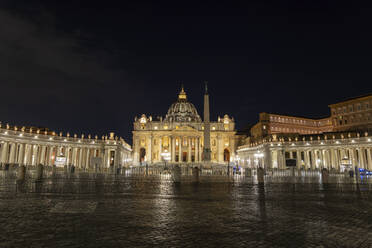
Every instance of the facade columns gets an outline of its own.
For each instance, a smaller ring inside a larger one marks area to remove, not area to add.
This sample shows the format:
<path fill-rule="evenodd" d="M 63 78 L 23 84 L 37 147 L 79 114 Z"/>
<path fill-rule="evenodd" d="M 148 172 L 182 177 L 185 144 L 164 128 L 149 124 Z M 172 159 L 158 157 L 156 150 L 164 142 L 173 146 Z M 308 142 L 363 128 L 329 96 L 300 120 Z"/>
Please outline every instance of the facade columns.
<path fill-rule="evenodd" d="M 173 136 L 171 136 L 171 160 L 174 164 L 175 160 L 175 137 Z"/>
<path fill-rule="evenodd" d="M 192 138 L 190 137 L 187 138 L 188 142 L 188 151 L 187 158 L 187 162 L 191 162 L 191 158 L 192 144 Z"/>
<path fill-rule="evenodd" d="M 199 148 L 198 150 L 199 146 L 199 137 L 196 137 L 195 140 L 195 162 L 199 162 Z"/>
<path fill-rule="evenodd" d="M 179 160 L 178 160 L 180 164 L 182 161 L 182 147 L 183 137 L 179 137 Z"/>
<path fill-rule="evenodd" d="M 161 157 L 162 149 L 162 144 L 163 140 L 162 136 L 159 136 L 159 149 L 158 154 L 160 163 L 162 160 L 162 155 Z"/>
<path fill-rule="evenodd" d="M 146 157 L 146 161 L 150 163 L 152 162 L 152 147 L 153 137 L 151 134 L 149 138 L 148 136 L 147 142 Z"/>
<path fill-rule="evenodd" d="M 221 137 L 221 135 L 217 135 L 216 140 L 217 138 L 217 155 L 216 157 L 217 163 L 223 163 L 224 158 L 223 157 L 224 153 L 223 148 L 223 141 Z"/>

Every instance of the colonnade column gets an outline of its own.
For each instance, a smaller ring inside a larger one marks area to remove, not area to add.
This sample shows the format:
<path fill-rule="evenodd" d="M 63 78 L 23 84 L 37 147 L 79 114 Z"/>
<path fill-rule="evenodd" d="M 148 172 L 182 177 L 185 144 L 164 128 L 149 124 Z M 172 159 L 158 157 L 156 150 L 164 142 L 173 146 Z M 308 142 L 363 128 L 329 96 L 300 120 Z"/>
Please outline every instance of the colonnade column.
<path fill-rule="evenodd" d="M 338 149 L 337 148 L 334 150 L 335 154 L 334 152 L 335 156 L 335 165 L 338 170 L 340 170 L 340 158 Z"/>
<path fill-rule="evenodd" d="M 7 163 L 8 157 L 7 159 L 9 144 L 8 142 L 4 142 L 2 146 L 1 156 L 1 160 L 0 162 L 3 163 Z"/>
<path fill-rule="evenodd" d="M 45 155 L 46 147 L 44 144 L 41 148 L 40 157 L 40 163 L 44 165 L 45 165 Z"/>
<path fill-rule="evenodd" d="M 17 162 L 19 165 L 23 165 L 24 152 L 24 148 L 25 144 L 22 143 L 18 145 L 21 147 L 19 148 Z"/>
<path fill-rule="evenodd" d="M 86 150 L 86 155 L 85 168 L 89 168 L 90 160 L 89 162 L 90 158 L 90 150 L 88 147 Z"/>
<path fill-rule="evenodd" d="M 71 164 L 70 157 L 70 147 L 66 147 L 65 150 L 66 148 L 65 152 L 66 162 L 67 165 Z"/>
<path fill-rule="evenodd" d="M 15 143 L 11 143 L 10 153 L 9 156 L 9 160 L 8 158 L 9 163 L 14 163 L 14 159 L 15 153 L 16 144 Z"/>
<path fill-rule="evenodd" d="M 297 167 L 298 169 L 301 168 L 301 151 L 299 150 L 297 150 L 296 153 Z"/>
<path fill-rule="evenodd" d="M 81 168 L 82 168 L 82 163 L 83 153 L 83 149 L 81 148 L 79 148 L 79 156 L 78 167 Z"/>
<path fill-rule="evenodd" d="M 368 147 L 366 148 L 367 152 L 367 166 L 368 170 L 372 170 L 372 161 L 371 152 L 371 148 Z"/>
<path fill-rule="evenodd" d="M 305 164 L 305 168 L 307 169 L 311 168 L 310 159 L 309 152 L 308 150 L 304 150 L 304 156 Z"/>

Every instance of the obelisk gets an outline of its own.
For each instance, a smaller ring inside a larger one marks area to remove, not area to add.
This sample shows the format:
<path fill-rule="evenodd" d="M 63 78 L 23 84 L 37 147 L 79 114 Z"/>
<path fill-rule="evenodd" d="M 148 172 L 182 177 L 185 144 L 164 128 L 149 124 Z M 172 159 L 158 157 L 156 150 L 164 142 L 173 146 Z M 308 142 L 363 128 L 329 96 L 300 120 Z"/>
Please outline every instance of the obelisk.
<path fill-rule="evenodd" d="M 210 118 L 209 99 L 207 82 L 205 82 L 205 86 L 204 103 L 204 143 L 203 156 L 203 160 L 205 164 L 210 164 L 211 160 L 211 156 L 210 137 Z"/>

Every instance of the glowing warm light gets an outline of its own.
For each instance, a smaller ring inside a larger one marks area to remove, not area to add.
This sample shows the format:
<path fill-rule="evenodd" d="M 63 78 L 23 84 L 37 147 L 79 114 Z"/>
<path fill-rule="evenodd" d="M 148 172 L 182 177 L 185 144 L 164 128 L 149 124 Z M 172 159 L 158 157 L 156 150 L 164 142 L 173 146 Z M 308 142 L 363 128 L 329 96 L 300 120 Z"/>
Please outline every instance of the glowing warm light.
<path fill-rule="evenodd" d="M 167 161 L 171 160 L 171 156 L 170 152 L 169 152 L 166 150 L 160 154 L 163 158 L 163 159 Z"/>
<path fill-rule="evenodd" d="M 19 134 L 20 137 L 24 136 L 22 135 L 24 134 Z"/>
<path fill-rule="evenodd" d="M 257 158 L 263 158 L 264 156 L 265 155 L 261 152 L 257 152 L 259 153 L 255 153 L 254 156 Z"/>
<path fill-rule="evenodd" d="M 9 133 L 7 131 L 3 133 L 7 135 Z"/>
<path fill-rule="evenodd" d="M 50 136 L 49 140 L 53 140 L 52 136 L 51 138 Z"/>

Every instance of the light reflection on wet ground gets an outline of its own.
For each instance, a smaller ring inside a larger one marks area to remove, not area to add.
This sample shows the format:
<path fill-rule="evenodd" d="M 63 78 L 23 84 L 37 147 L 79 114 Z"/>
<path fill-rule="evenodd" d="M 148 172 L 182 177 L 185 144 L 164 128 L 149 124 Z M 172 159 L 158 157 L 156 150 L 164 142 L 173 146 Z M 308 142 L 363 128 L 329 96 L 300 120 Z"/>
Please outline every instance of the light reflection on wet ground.
<path fill-rule="evenodd" d="M 15 192 L 15 183 L 10 181 L 0 187 L 0 221 L 1 225 L 0 240 L 0 247 L 200 247 L 372 247 L 372 199 L 368 185 L 361 185 L 358 189 L 355 184 L 332 184 L 323 186 L 322 184 L 268 184 L 260 186 L 249 181 L 228 182 L 183 183 L 177 184 L 164 180 L 115 180 L 99 179 L 95 181 L 53 180 L 46 180 L 41 184 L 28 183 L 24 185 L 23 192 Z"/>

